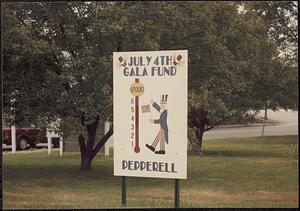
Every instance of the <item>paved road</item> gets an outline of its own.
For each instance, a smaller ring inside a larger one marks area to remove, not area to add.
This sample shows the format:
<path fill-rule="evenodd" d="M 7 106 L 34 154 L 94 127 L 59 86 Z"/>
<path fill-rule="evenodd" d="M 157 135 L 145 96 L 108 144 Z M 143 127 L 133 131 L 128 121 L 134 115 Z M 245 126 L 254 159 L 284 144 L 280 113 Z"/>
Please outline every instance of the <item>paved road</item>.
<path fill-rule="evenodd" d="M 298 111 L 287 111 L 281 110 L 274 112 L 268 109 L 268 119 L 278 121 L 278 125 L 272 126 L 266 126 L 265 129 L 264 135 L 268 136 L 277 135 L 298 135 Z M 213 129 L 209 131 L 204 134 L 204 139 L 224 138 L 231 137 L 242 137 L 261 136 L 262 130 L 262 126 L 254 126 L 250 127 L 246 127 L 224 128 L 219 128 Z M 259 115 L 263 117 L 265 112 L 261 112 Z"/>

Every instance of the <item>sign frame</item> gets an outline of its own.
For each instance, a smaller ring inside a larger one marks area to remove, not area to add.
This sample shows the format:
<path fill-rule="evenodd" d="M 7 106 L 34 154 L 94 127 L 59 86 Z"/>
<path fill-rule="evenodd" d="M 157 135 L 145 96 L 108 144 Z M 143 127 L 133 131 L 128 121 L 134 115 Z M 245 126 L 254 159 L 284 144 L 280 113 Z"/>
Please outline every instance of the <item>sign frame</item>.
<path fill-rule="evenodd" d="M 161 178 L 187 179 L 187 125 L 186 121 L 187 115 L 188 67 L 188 50 L 171 50 L 169 51 L 147 51 L 113 52 L 113 61 L 114 125 L 114 176 L 121 176 L 146 177 Z M 131 140 L 131 146 L 128 146 L 127 140 Z M 125 133 L 133 129 L 129 136 Z M 125 114 L 129 112 L 131 115 Z M 152 137 L 151 141 L 148 137 Z"/>

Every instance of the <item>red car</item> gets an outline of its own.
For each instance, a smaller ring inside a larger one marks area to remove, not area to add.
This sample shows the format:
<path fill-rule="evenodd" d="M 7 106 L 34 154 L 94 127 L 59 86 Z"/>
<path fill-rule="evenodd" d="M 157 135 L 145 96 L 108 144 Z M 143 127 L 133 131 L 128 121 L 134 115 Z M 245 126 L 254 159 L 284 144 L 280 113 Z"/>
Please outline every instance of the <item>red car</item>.
<path fill-rule="evenodd" d="M 47 139 L 45 135 L 45 132 L 39 128 L 16 128 L 16 145 L 18 150 L 26 150 L 29 144 L 31 147 L 35 147 L 37 143 L 47 143 Z M 9 145 L 13 144 L 11 142 L 11 128 L 4 128 L 3 131 L 3 144 Z M 59 138 L 52 138 L 52 142 L 54 146 L 55 147 L 59 147 Z"/>
<path fill-rule="evenodd" d="M 40 129 L 41 128 L 16 128 L 16 141 L 17 149 L 20 150 L 24 150 L 28 148 L 28 145 L 32 146 L 30 147 L 34 147 L 39 143 L 47 143 L 47 140 L 45 131 Z M 11 145 L 11 128 L 4 128 L 3 131 L 3 144 L 10 145 Z M 54 148 L 58 148 L 59 146 L 59 138 L 52 138 L 52 143 Z"/>
<path fill-rule="evenodd" d="M 33 147 L 38 143 L 39 134 L 41 134 L 42 130 L 38 128 L 16 128 L 16 145 L 18 150 L 25 150 L 28 146 L 29 144 L 32 148 Z M 11 139 L 11 128 L 4 128 L 3 131 L 3 143 L 7 145 L 11 145 L 12 144 Z"/>

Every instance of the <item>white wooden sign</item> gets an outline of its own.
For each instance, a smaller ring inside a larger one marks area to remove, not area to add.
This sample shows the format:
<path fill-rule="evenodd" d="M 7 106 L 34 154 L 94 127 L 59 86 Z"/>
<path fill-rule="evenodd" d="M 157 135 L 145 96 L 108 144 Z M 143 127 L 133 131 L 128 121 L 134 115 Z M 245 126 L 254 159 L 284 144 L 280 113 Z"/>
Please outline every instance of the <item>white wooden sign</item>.
<path fill-rule="evenodd" d="M 150 177 L 187 179 L 187 104 L 188 54 L 187 50 L 177 50 L 175 51 L 153 51 L 131 52 L 114 52 L 113 57 L 113 69 L 114 123 L 114 175 L 121 176 Z"/>

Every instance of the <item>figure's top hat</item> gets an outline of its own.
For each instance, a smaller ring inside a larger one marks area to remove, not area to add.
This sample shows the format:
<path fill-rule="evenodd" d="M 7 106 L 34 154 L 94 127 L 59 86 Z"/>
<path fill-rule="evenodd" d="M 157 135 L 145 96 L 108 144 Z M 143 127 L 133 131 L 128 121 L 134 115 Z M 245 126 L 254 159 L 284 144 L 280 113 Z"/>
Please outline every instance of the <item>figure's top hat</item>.
<path fill-rule="evenodd" d="M 167 104 L 167 100 L 168 96 L 166 93 L 166 95 L 162 95 L 161 102 L 161 104 Z"/>

